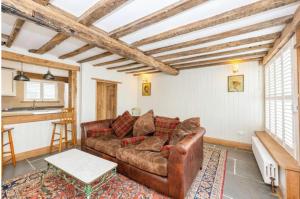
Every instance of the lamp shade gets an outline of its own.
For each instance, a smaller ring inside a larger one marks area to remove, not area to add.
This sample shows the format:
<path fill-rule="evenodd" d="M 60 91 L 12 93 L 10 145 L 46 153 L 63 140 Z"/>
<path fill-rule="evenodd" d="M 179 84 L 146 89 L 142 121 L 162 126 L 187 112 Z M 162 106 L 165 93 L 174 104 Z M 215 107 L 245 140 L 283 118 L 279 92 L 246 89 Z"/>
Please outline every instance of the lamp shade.
<path fill-rule="evenodd" d="M 54 80 L 55 79 L 54 74 L 53 76 L 49 70 L 48 71 L 43 77 L 44 79 L 49 80 Z"/>
<path fill-rule="evenodd" d="M 30 81 L 30 79 L 25 75 L 23 71 L 19 71 L 18 73 L 14 78 L 14 80 L 19 81 Z"/>

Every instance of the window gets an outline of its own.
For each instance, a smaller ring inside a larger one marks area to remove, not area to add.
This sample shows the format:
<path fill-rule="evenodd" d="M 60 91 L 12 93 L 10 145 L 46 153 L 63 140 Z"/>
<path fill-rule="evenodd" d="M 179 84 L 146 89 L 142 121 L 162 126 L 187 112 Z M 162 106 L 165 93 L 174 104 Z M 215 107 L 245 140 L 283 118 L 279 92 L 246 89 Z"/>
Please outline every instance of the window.
<path fill-rule="evenodd" d="M 57 99 L 57 83 L 53 82 L 48 82 L 44 81 L 32 80 L 34 81 L 24 82 L 24 100 L 27 101 L 32 101 L 34 100 L 39 101 L 56 101 Z"/>
<path fill-rule="evenodd" d="M 296 132 L 298 131 L 297 124 L 297 109 L 296 111 L 297 103 L 297 90 L 295 84 L 296 82 L 294 64 L 293 57 L 294 59 L 293 49 L 290 41 L 287 46 L 272 60 L 269 63 L 265 68 L 265 125 L 266 131 L 272 135 L 283 147 L 295 157 L 296 157 L 297 150 L 296 146 L 297 142 Z"/>

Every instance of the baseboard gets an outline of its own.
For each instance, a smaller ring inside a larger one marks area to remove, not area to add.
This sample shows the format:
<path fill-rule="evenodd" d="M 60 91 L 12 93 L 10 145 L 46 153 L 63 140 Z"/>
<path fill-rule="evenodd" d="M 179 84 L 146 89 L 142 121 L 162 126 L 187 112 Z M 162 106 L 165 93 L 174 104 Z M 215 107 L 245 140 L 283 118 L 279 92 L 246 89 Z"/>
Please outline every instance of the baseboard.
<path fill-rule="evenodd" d="M 44 147 L 28 151 L 23 152 L 21 153 L 15 154 L 16 158 L 16 161 L 20 161 L 26 159 L 43 155 L 50 153 L 50 146 L 45 146 L 47 147 Z M 8 162 L 5 164 L 11 163 L 6 161 L 12 158 L 9 156 L 5 156 L 4 158 L 4 162 Z M 58 144 L 55 144 L 53 148 L 53 152 L 58 151 Z M 77 142 L 77 146 L 79 146 L 81 143 L 79 139 Z M 62 147 L 64 150 L 65 146 L 64 143 Z"/>
<path fill-rule="evenodd" d="M 212 144 L 222 145 L 224 146 L 236 148 L 244 150 L 249 150 L 251 151 L 252 149 L 251 144 L 239 142 L 227 140 L 216 138 L 204 136 L 204 142 Z"/>

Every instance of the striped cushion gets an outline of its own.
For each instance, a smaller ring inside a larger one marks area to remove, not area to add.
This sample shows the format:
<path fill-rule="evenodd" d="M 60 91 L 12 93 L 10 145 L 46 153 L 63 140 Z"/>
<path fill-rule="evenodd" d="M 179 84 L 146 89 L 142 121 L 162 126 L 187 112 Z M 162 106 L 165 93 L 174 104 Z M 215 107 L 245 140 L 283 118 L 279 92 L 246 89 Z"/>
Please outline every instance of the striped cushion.
<path fill-rule="evenodd" d="M 122 138 L 128 134 L 133 128 L 134 121 L 135 121 L 134 119 L 128 111 L 125 111 L 122 116 L 120 116 L 114 121 L 112 125 L 112 129 L 113 129 L 117 137 Z"/>
<path fill-rule="evenodd" d="M 130 145 L 138 144 L 144 140 L 145 138 L 145 136 L 135 136 L 137 137 L 123 138 L 121 142 L 121 146 L 124 147 Z"/>
<path fill-rule="evenodd" d="M 160 136 L 168 136 L 170 138 L 172 135 L 176 127 L 179 123 L 179 118 L 172 118 L 162 117 L 156 116 L 155 119 L 155 129 L 156 127 L 155 134 L 153 135 Z"/>

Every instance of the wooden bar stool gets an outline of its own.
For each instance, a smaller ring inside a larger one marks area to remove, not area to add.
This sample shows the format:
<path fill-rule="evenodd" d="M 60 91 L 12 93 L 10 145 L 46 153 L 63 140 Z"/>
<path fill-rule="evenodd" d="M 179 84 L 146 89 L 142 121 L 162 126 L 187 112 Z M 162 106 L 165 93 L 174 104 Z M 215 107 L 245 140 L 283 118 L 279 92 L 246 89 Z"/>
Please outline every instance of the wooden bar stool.
<path fill-rule="evenodd" d="M 54 142 L 59 141 L 58 151 L 60 152 L 62 151 L 62 147 L 63 141 L 64 139 L 65 147 L 68 148 L 68 143 L 70 142 L 68 139 L 68 132 L 71 132 L 72 137 L 71 141 L 74 146 L 76 144 L 75 140 L 76 141 L 75 133 L 72 127 L 72 130 L 70 130 L 69 131 L 68 126 L 70 123 L 73 127 L 74 119 L 74 108 L 65 108 L 63 109 L 62 110 L 60 119 L 61 120 L 52 122 L 53 126 L 54 125 L 52 133 L 51 141 L 50 146 L 50 152 L 51 154 L 54 146 Z M 59 127 L 59 132 L 56 132 L 57 126 Z M 56 136 L 59 136 L 59 138 L 56 138 Z M 64 133 L 64 138 L 63 136 Z"/>
<path fill-rule="evenodd" d="M 12 132 L 13 128 L 3 129 L 5 128 L 1 127 L 2 135 L 1 133 L 2 147 L 2 165 L 3 165 L 11 160 L 14 167 L 16 166 L 16 160 L 15 156 L 13 140 L 12 136 Z M 10 154 L 11 156 L 11 158 L 5 162 L 4 161 L 4 154 Z M 8 135 L 8 142 L 6 143 L 4 143 L 4 134 L 7 133 Z M 4 151 L 4 147 L 6 146 L 9 145 L 10 151 Z"/>

